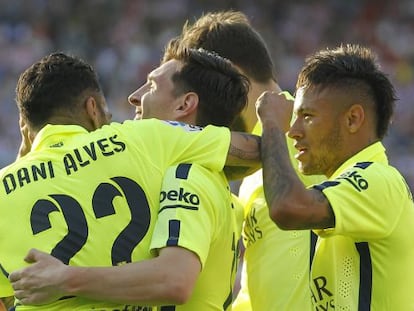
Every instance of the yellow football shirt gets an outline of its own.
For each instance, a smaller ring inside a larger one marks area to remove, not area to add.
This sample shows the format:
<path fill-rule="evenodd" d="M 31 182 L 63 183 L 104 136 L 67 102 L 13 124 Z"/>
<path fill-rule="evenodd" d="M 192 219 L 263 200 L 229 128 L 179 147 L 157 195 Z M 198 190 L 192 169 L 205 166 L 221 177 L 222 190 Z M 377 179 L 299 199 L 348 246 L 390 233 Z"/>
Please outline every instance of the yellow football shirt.
<path fill-rule="evenodd" d="M 261 170 L 244 179 L 239 192 L 240 198 L 245 205 L 243 236 L 243 242 L 245 247 L 240 290 L 233 305 L 233 311 L 241 311 L 260 310 L 273 311 L 312 310 L 311 297 L 309 286 L 310 259 L 316 239 L 312 235 L 311 230 L 303 230 L 285 231 L 280 229 L 270 218 L 267 204 L 264 196 L 262 180 L 262 172 Z M 303 183 L 308 186 L 319 182 L 325 178 L 321 176 L 307 176 L 298 174 Z M 293 145 L 293 140 L 286 138 L 292 163 L 296 169 L 298 165 L 293 155 L 297 152 Z M 260 135 L 262 130 L 259 122 L 252 133 Z M 285 92 L 286 97 L 293 99 L 290 95 Z"/>
<path fill-rule="evenodd" d="M 414 310 L 414 296 L 412 292 L 414 283 L 414 206 L 411 193 L 405 181 L 398 171 L 389 165 L 383 145 L 379 142 L 366 148 L 344 163 L 334 174 L 331 179 L 317 186 L 328 199 L 335 215 L 336 227 L 317 231 L 319 237 L 312 265 L 312 300 L 316 310 L 367 310 L 374 311 L 403 310 Z"/>
<path fill-rule="evenodd" d="M 309 288 L 310 258 L 314 241 L 311 237 L 312 233 L 308 230 L 300 230 L 286 231 L 279 229 L 275 223 L 270 219 L 268 210 L 263 191 L 261 171 L 249 177 L 243 182 L 240 194 L 247 194 L 247 199 L 245 207 L 245 217 L 243 233 L 243 241 L 245 248 L 241 284 L 241 290 L 234 303 L 233 310 L 239 311 L 258 310 L 287 310 L 311 310 L 311 294 Z M 315 182 L 322 177 L 317 176 L 309 181 Z M 250 189 L 255 189 L 251 194 Z"/>
<path fill-rule="evenodd" d="M 6 275 L 0 272 L 0 293 L 4 293 L 4 294 L 0 296 L 0 297 L 4 297 L 13 296 L 13 290 L 10 283 L 9 283 Z M 1 272 L 1 268 L 0 266 L 0 270 Z"/>
<path fill-rule="evenodd" d="M 114 123 L 90 133 L 80 126 L 48 125 L 39 132 L 34 142 L 30 153 L 13 164 L 1 170 L 0 211 L 0 264 L 5 275 L 28 264 L 22 260 L 30 248 L 34 247 L 51 254 L 67 264 L 81 266 L 105 266 L 118 265 L 151 257 L 149 246 L 159 204 L 159 195 L 165 170 L 171 165 L 185 161 L 196 162 L 218 172 L 224 166 L 230 139 L 229 129 L 209 126 L 203 129 L 178 123 L 153 120 L 127 121 L 122 124 Z M 29 307 L 18 306 L 16 310 L 113 310 L 126 307 L 78 298 L 67 298 L 47 306 Z M 0 278 L 0 297 L 13 295 L 4 278 Z"/>
<path fill-rule="evenodd" d="M 230 310 L 232 299 L 232 291 L 237 267 L 238 251 L 237 241 L 240 234 L 238 227 L 235 208 L 233 204 L 231 191 L 224 173 L 214 172 L 198 165 L 180 164 L 167 170 L 164 180 L 161 193 L 159 214 L 153 235 L 151 247 L 154 250 L 169 246 L 179 246 L 192 251 L 198 256 L 202 265 L 202 269 L 196 282 L 192 295 L 187 303 L 182 305 L 162 307 L 158 310 L 192 311 L 197 310 Z"/>

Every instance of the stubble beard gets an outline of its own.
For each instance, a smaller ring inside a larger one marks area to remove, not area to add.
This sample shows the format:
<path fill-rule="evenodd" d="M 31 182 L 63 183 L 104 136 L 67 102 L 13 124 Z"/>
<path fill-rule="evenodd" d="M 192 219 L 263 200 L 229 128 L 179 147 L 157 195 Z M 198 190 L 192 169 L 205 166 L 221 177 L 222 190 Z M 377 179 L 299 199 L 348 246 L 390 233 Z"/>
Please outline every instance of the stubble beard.
<path fill-rule="evenodd" d="M 340 154 L 343 147 L 343 138 L 341 134 L 340 128 L 333 126 L 332 130 L 326 135 L 319 140 L 318 146 L 314 145 L 311 149 L 312 150 L 309 159 L 308 163 L 299 162 L 300 171 L 305 175 L 322 175 L 329 176 L 334 173 L 339 166 L 340 165 L 339 161 L 338 154 Z"/>

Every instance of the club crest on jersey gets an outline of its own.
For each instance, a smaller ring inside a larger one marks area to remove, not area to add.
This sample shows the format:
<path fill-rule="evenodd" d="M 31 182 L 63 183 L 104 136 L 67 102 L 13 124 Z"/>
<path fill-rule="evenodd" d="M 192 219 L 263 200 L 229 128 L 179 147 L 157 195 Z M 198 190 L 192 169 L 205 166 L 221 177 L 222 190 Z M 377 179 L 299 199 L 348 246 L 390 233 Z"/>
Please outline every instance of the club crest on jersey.
<path fill-rule="evenodd" d="M 163 122 L 165 122 L 173 126 L 177 126 L 182 128 L 183 130 L 188 131 L 200 131 L 204 128 L 199 126 L 188 124 L 183 122 L 175 121 L 166 120 Z"/>

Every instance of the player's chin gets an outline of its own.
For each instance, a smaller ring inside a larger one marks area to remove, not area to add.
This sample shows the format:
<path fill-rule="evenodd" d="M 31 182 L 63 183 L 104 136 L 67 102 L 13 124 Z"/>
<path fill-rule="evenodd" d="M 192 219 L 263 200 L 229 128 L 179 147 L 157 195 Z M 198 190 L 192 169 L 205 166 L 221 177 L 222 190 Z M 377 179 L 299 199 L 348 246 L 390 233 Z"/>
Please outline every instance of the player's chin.
<path fill-rule="evenodd" d="M 298 168 L 298 170 L 301 174 L 306 175 L 312 175 L 313 173 L 313 172 L 312 168 L 307 165 L 307 163 L 302 161 L 299 161 Z"/>
<path fill-rule="evenodd" d="M 305 167 L 302 162 L 299 161 L 298 166 L 298 171 L 302 174 L 306 175 L 305 168 Z"/>

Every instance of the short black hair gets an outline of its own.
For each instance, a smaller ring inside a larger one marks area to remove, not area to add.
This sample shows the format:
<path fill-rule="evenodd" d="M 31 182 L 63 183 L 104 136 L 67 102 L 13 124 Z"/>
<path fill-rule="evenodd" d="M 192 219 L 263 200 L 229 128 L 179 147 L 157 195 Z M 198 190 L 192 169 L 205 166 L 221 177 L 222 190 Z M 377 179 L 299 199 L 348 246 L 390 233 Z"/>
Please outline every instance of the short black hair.
<path fill-rule="evenodd" d="M 198 94 L 199 100 L 199 104 L 197 114 L 197 125 L 204 126 L 211 124 L 219 126 L 230 126 L 236 118 L 247 105 L 249 86 L 249 80 L 234 67 L 230 61 L 220 56 L 216 53 L 202 49 L 183 49 L 180 54 L 175 55 L 176 59 L 183 62 L 183 67 L 173 75 L 172 80 L 175 86 L 176 95 L 192 91 Z"/>
<path fill-rule="evenodd" d="M 48 123 L 49 118 L 59 111 L 64 111 L 70 113 L 76 110 L 79 97 L 87 92 L 102 93 L 97 74 L 91 66 L 80 58 L 66 54 L 62 52 L 56 52 L 42 58 L 27 69 L 20 76 L 16 88 L 16 102 L 21 115 L 31 127 L 39 129 Z"/>
<path fill-rule="evenodd" d="M 331 49 L 322 50 L 308 57 L 305 61 L 305 63 L 299 74 L 296 86 L 297 90 L 299 88 L 317 87 L 321 89 L 328 87 L 338 87 L 342 89 L 346 87 L 351 91 L 362 96 L 369 98 L 375 105 L 377 123 L 376 128 L 377 135 L 381 140 L 386 134 L 394 112 L 395 102 L 397 100 L 394 87 L 385 73 L 381 71 L 377 56 L 371 49 L 359 45 L 347 44 Z"/>

